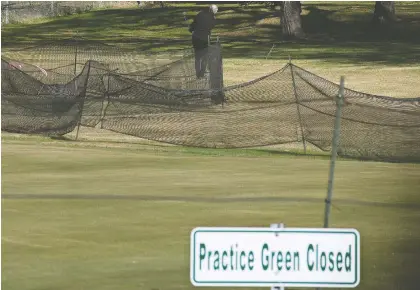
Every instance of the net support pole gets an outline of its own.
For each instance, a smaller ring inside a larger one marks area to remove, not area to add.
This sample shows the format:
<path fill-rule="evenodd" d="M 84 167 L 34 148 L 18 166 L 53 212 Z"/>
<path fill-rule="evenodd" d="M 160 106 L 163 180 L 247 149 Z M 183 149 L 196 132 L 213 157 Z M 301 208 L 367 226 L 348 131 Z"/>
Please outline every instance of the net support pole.
<path fill-rule="evenodd" d="M 74 68 L 74 77 L 75 90 L 76 94 L 78 90 L 76 79 L 75 78 L 76 78 L 77 70 L 77 52 L 78 54 L 77 40 L 75 43 L 75 51 Z"/>
<path fill-rule="evenodd" d="M 291 58 L 289 55 L 289 64 L 291 72 L 294 94 L 296 101 L 298 116 L 299 120 L 300 128 L 302 139 L 304 149 L 304 153 L 306 156 L 306 142 L 304 133 L 303 128 L 302 119 L 300 109 L 300 105 L 299 100 L 297 94 L 296 88 L 294 75 L 292 61 L 291 63 Z"/>
<path fill-rule="evenodd" d="M 74 74 L 76 77 L 77 70 L 76 72 L 77 68 L 77 57 L 78 51 L 77 40 L 76 38 L 75 45 L 75 53 L 74 68 Z"/>
<path fill-rule="evenodd" d="M 103 121 L 105 117 L 105 113 L 104 108 L 106 108 L 108 106 L 109 102 L 109 96 L 110 78 L 110 71 L 108 71 L 107 75 L 106 73 L 107 79 L 107 86 L 103 101 L 102 102 L 101 113 L 100 124 L 100 128 L 103 129 Z M 105 100 L 107 103 L 106 107 L 105 105 Z"/>
<path fill-rule="evenodd" d="M 76 82 L 77 65 L 77 52 L 78 54 L 77 39 L 75 42 L 75 51 L 74 68 L 74 83 L 75 89 L 76 95 L 78 91 L 77 80 Z M 77 128 L 75 140 L 79 139 L 78 138 L 79 129 L 80 125 L 80 121 L 81 115 L 78 122 L 78 126 Z"/>
<path fill-rule="evenodd" d="M 334 128 L 332 144 L 332 150 L 330 162 L 330 167 L 328 183 L 327 196 L 325 200 L 324 228 L 329 228 L 329 220 L 331 205 L 333 189 L 334 174 L 335 168 L 335 163 L 338 149 L 339 145 L 340 129 L 341 123 L 341 114 L 342 108 L 344 101 L 344 77 L 342 76 L 340 80 L 340 85 L 339 92 L 336 98 L 336 112 Z M 322 288 L 317 288 L 319 290 Z"/>
<path fill-rule="evenodd" d="M 109 70 L 106 75 L 107 77 L 107 85 L 105 95 L 102 104 L 101 113 L 101 117 L 100 121 L 101 125 L 101 129 L 103 129 L 103 122 L 105 118 L 107 109 L 109 105 L 110 101 L 110 96 L 109 92 L 110 88 L 110 79 L 111 73 L 117 71 L 118 69 L 118 68 L 116 69 L 111 71 Z M 105 104 L 106 101 L 106 106 Z"/>
<path fill-rule="evenodd" d="M 83 113 L 84 103 L 85 103 L 87 87 L 89 78 L 90 71 L 90 67 L 91 65 L 89 60 L 88 64 L 88 68 L 86 78 L 83 89 L 82 98 L 80 109 L 80 115 L 79 113 L 78 123 L 75 140 L 79 139 L 78 138 L 79 130 L 81 125 L 81 121 Z"/>
<path fill-rule="evenodd" d="M 340 82 L 340 87 L 339 92 L 336 98 L 336 113 L 334 129 L 332 144 L 332 151 L 331 155 L 329 176 L 327 193 L 327 197 L 325 201 L 325 209 L 324 224 L 324 228 L 328 228 L 329 224 L 329 219 L 331 204 L 333 189 L 334 174 L 335 168 L 335 163 L 338 149 L 339 145 L 340 129 L 341 123 L 341 115 L 342 107 L 344 99 L 344 78 L 342 75 Z"/>
<path fill-rule="evenodd" d="M 219 38 L 217 38 L 217 42 L 211 46 L 208 51 L 209 67 L 209 96 L 212 102 L 215 104 L 224 106 L 225 98 L 224 91 L 223 68 L 223 61 L 222 57 L 221 44 Z"/>

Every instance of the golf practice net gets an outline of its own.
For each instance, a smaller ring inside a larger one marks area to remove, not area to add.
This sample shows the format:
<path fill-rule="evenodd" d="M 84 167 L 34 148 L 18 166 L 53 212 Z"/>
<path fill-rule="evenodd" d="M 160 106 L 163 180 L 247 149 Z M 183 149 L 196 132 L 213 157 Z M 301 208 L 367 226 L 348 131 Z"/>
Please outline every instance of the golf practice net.
<path fill-rule="evenodd" d="M 219 43 L 211 45 L 208 52 L 209 72 L 201 79 L 196 79 L 193 52 L 186 50 L 180 55 L 163 62 L 154 55 L 148 55 L 137 52 L 122 52 L 114 48 L 96 44 L 83 44 L 69 42 L 65 44 L 50 44 L 2 54 L 2 130 L 8 132 L 54 136 L 70 133 L 79 126 L 96 127 L 145 139 L 177 145 L 211 148 L 241 148 L 293 143 L 310 144 L 324 151 L 331 150 L 336 108 L 336 97 L 340 87 L 291 63 L 277 71 L 249 82 L 230 86 L 224 86 L 221 47 Z M 345 89 L 342 111 L 340 137 L 338 154 L 342 156 L 387 161 L 420 161 L 420 98 L 396 98 L 376 96 Z"/>

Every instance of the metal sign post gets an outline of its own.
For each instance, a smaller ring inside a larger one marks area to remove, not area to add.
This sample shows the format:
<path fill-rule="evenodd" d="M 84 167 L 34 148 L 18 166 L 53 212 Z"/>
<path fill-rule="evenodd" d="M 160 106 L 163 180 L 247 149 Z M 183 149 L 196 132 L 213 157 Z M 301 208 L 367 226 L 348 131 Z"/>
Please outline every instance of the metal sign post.
<path fill-rule="evenodd" d="M 282 223 L 278 224 L 271 224 L 270 227 L 273 228 L 284 228 L 284 224 Z M 274 286 L 270 288 L 272 289 L 270 290 L 285 290 L 285 287 L 281 287 L 283 286 L 279 287 Z M 277 233 L 276 236 L 278 236 Z"/>

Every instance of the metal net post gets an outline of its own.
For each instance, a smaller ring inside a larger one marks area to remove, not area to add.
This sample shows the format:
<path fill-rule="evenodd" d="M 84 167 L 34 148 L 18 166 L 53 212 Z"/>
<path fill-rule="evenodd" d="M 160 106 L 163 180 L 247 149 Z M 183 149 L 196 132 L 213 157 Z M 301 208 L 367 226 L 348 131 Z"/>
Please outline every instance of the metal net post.
<path fill-rule="evenodd" d="M 209 46 L 209 71 L 210 69 L 209 84 L 210 92 L 212 101 L 216 104 L 223 104 L 225 99 L 223 90 L 224 86 L 223 77 L 223 62 L 222 58 L 221 45 L 218 38 L 217 41 L 213 46 Z"/>
<path fill-rule="evenodd" d="M 303 128 L 302 119 L 300 109 L 300 103 L 297 94 L 295 80 L 294 78 L 293 65 L 291 62 L 291 58 L 289 55 L 289 64 L 291 72 L 293 88 L 295 97 L 298 115 L 299 122 L 302 139 L 304 149 L 304 153 L 306 156 L 306 142 L 304 133 Z"/>
<path fill-rule="evenodd" d="M 336 102 L 337 107 L 335 121 L 333 140 L 331 158 L 328 185 L 327 197 L 325 201 L 326 203 L 325 212 L 324 227 L 328 229 L 329 223 L 329 218 L 333 188 L 334 174 L 336 157 L 339 144 L 341 116 L 344 94 L 344 77 L 341 77 L 340 84 L 339 94 L 337 95 Z"/>
<path fill-rule="evenodd" d="M 329 219 L 331 204 L 332 197 L 334 176 L 335 166 L 336 157 L 339 144 L 341 117 L 342 106 L 344 102 L 344 77 L 341 77 L 340 83 L 340 87 L 339 92 L 336 98 L 336 113 L 334 131 L 333 135 L 332 148 L 329 176 L 328 184 L 327 197 L 325 200 L 325 209 L 324 224 L 324 228 L 329 228 Z M 319 290 L 322 288 L 316 288 Z"/>
<path fill-rule="evenodd" d="M 88 66 L 86 78 L 83 89 L 83 93 L 81 95 L 81 100 L 80 111 L 78 120 L 78 124 L 76 134 L 75 140 L 79 139 L 78 138 L 79 131 L 81 124 L 83 113 L 83 109 L 86 97 L 87 88 L 89 77 L 91 65 L 90 60 L 88 63 Z"/>

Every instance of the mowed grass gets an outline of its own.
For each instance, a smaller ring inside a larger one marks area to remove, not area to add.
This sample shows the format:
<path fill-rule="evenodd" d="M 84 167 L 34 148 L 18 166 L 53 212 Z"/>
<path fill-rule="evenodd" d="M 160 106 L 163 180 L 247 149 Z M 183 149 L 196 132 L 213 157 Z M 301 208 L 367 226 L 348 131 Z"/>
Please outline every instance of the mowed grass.
<path fill-rule="evenodd" d="M 2 288 L 7 289 L 192 289 L 189 279 L 189 234 L 195 226 L 267 226 L 271 223 L 283 222 L 290 227 L 322 227 L 329 161 L 321 158 L 277 155 L 248 150 L 201 150 L 134 144 L 117 148 L 104 148 L 103 144 L 52 140 L 36 137 L 13 138 L 5 135 L 2 144 L 2 194 L 8 197 L 20 194 L 49 194 L 51 198 L 19 199 L 2 198 Z M 362 258 L 360 289 L 417 289 L 419 281 L 418 270 L 420 266 L 420 233 L 418 226 L 420 219 L 420 166 L 413 164 L 395 164 L 338 160 L 330 227 L 350 227 L 360 230 Z M 121 195 L 128 199 L 106 199 L 104 195 Z"/>
<path fill-rule="evenodd" d="M 189 234 L 197 226 L 267 226 L 280 221 L 291 227 L 322 227 L 329 166 L 328 157 L 293 156 L 258 150 L 208 150 L 154 145 L 138 142 L 126 142 L 127 136 L 108 138 L 106 131 L 98 141 L 82 129 L 79 142 L 2 134 L 2 288 L 7 289 L 192 289 L 189 279 Z M 374 31 L 369 26 L 375 2 L 304 3 L 303 8 L 303 23 L 309 38 L 302 42 L 284 41 L 279 36 L 279 21 L 275 13 L 259 6 L 241 8 L 234 4 L 220 4 L 219 24 L 215 31 L 223 43 L 225 80 L 227 85 L 248 81 L 279 69 L 285 65 L 290 54 L 294 63 L 335 82 L 344 74 L 347 87 L 369 93 L 400 97 L 418 97 L 419 59 L 418 17 L 420 5 L 414 2 L 397 2 L 395 8 L 402 21 L 387 33 Z M 396 164 L 338 159 L 330 227 L 353 227 L 360 231 L 362 257 L 360 289 L 419 290 L 420 248 L 420 166 L 416 164 Z M 31 23 L 2 26 L 2 49 L 44 43 L 48 39 L 67 38 L 77 34 L 86 38 L 134 48 L 139 51 L 160 51 L 189 47 L 190 39 L 182 14 L 185 10 L 190 20 L 200 7 L 189 4 L 173 4 L 167 9 L 139 10 L 133 1 L 133 8 L 103 10 Z M 23 199 L 9 198 L 19 194 L 29 195 Z M 265 59 L 274 44 L 271 54 Z"/>
<path fill-rule="evenodd" d="M 297 58 L 292 60 L 292 63 L 334 83 L 339 84 L 341 75 L 345 77 L 345 87 L 350 89 L 375 95 L 386 96 L 397 98 L 415 98 L 420 97 L 418 82 L 420 78 L 420 66 L 414 67 L 400 67 L 392 65 L 370 64 L 367 63 L 358 65 L 337 63 L 333 64 L 326 64 L 323 59 L 314 60 Z M 247 59 L 229 58 L 223 60 L 224 70 L 224 82 L 226 86 L 247 82 L 276 71 L 287 65 L 288 60 L 286 56 L 282 59 L 257 59 L 251 58 Z"/>

